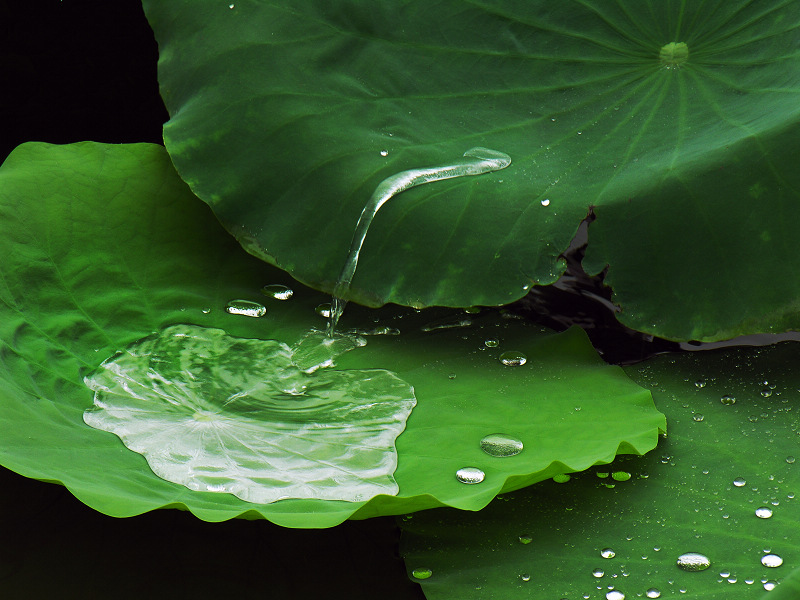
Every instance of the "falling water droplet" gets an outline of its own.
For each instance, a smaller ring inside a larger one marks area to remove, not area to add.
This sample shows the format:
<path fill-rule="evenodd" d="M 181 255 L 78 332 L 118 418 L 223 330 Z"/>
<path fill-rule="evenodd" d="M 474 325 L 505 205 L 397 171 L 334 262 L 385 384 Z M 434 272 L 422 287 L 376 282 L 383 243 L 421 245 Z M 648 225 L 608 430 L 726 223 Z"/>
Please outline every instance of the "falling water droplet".
<path fill-rule="evenodd" d="M 724 405 L 732 405 L 736 403 L 736 400 L 734 396 L 730 395 L 724 395 L 720 398 L 720 402 Z"/>
<path fill-rule="evenodd" d="M 267 311 L 265 307 L 258 303 L 239 299 L 231 300 L 226 306 L 226 311 L 231 314 L 252 317 L 261 317 L 265 315 Z"/>
<path fill-rule="evenodd" d="M 322 303 L 315 308 L 315 312 L 320 316 L 324 318 L 329 318 L 331 314 L 331 303 Z"/>
<path fill-rule="evenodd" d="M 499 343 L 498 339 L 494 338 L 487 338 L 484 342 L 485 347 L 489 348 L 493 348 L 498 347 Z"/>
<path fill-rule="evenodd" d="M 614 558 L 615 556 L 615 552 L 613 549 L 609 548 L 603 548 L 600 553 L 601 557 L 607 559 Z"/>
<path fill-rule="evenodd" d="M 528 534 L 524 534 L 519 536 L 519 542 L 523 544 L 524 545 L 530 544 L 532 541 L 532 536 Z"/>
<path fill-rule="evenodd" d="M 652 599 L 660 598 L 661 596 L 661 592 L 656 588 L 649 588 L 646 592 L 646 597 Z"/>
<path fill-rule="evenodd" d="M 709 558 L 702 554 L 698 553 L 687 553 L 679 556 L 677 560 L 677 566 L 685 571 L 693 572 L 702 571 L 710 567 L 711 562 L 710 562 Z"/>
<path fill-rule="evenodd" d="M 755 515 L 762 519 L 767 519 L 772 517 L 773 512 L 770 508 L 762 506 L 755 510 Z"/>
<path fill-rule="evenodd" d="M 502 364 L 506 366 L 521 366 L 527 363 L 527 359 L 526 355 L 520 352 L 516 351 L 509 351 L 502 353 L 499 359 Z"/>
<path fill-rule="evenodd" d="M 500 433 L 496 433 L 488 435 L 481 439 L 480 444 L 481 449 L 486 453 L 495 457 L 508 457 L 518 455 L 523 449 L 523 442 L 515 437 Z"/>
<path fill-rule="evenodd" d="M 412 576 L 417 579 L 429 579 L 432 575 L 432 570 L 427 568 L 417 568 L 412 571 Z"/>
<path fill-rule="evenodd" d="M 265 296 L 273 298 L 281 301 L 288 300 L 293 296 L 293 290 L 284 285 L 276 284 L 269 284 L 271 285 L 266 285 L 262 288 L 262 292 Z"/>
<path fill-rule="evenodd" d="M 547 207 L 545 206 L 549 206 L 550 202 L 550 200 L 548 199 L 544 199 L 541 201 L 541 205 Z"/>
<path fill-rule="evenodd" d="M 477 484 L 483 482 L 486 474 L 481 469 L 474 467 L 466 467 L 459 469 L 456 473 L 456 477 L 459 482 L 467 484 Z"/>
<path fill-rule="evenodd" d="M 596 578 L 600 578 L 604 577 L 604 570 L 599 568 L 595 568 L 592 572 L 592 575 Z"/>
<path fill-rule="evenodd" d="M 733 480 L 733 485 L 737 487 L 742 487 L 746 485 L 746 480 L 740 477 Z"/>
<path fill-rule="evenodd" d="M 606 599 L 609 600 L 625 600 L 625 594 L 617 590 L 610 590 L 606 595 Z"/>
<path fill-rule="evenodd" d="M 783 560 L 780 556 L 773 554 L 767 554 L 761 558 L 761 563 L 765 566 L 771 568 L 775 568 L 780 566 L 783 564 Z"/>

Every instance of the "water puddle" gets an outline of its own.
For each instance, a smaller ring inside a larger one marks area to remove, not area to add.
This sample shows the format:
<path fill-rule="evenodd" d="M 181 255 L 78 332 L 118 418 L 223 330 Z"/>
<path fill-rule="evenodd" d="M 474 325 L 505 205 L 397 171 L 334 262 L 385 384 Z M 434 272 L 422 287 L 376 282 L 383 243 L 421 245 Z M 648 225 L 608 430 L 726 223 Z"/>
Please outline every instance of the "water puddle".
<path fill-rule="evenodd" d="M 84 382 L 94 393 L 94 405 L 83 414 L 87 425 L 116 434 L 128 448 L 143 455 L 157 476 L 193 490 L 230 493 L 248 502 L 269 503 L 284 499 L 299 498 L 364 502 L 379 494 L 395 495 L 400 490 L 393 476 L 398 461 L 394 443 L 416 403 L 412 387 L 389 370 L 330 370 L 336 357 L 367 342 L 357 336 L 338 335 L 330 338 L 323 331 L 311 331 L 292 347 L 277 341 L 232 337 L 222 330 L 189 325 L 174 325 L 138 341 L 103 362 Z"/>

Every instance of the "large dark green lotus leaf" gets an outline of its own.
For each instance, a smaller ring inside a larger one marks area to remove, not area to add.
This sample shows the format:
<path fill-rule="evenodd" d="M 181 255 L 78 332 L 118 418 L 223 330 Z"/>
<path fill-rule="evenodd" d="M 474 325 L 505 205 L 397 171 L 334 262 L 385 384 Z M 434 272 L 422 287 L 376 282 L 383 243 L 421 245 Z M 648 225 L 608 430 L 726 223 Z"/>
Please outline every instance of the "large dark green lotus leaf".
<path fill-rule="evenodd" d="M 506 600 L 537 598 L 604 599 L 611 589 L 624 593 L 626 599 L 644 598 L 651 587 L 661 592 L 660 598 L 691 598 L 701 600 L 747 600 L 773 597 L 764 590 L 787 576 L 786 586 L 775 587 L 775 598 L 796 598 L 797 569 L 800 564 L 800 436 L 800 344 L 790 342 L 767 348 L 742 348 L 658 358 L 624 370 L 637 382 L 651 388 L 657 406 L 666 413 L 671 429 L 656 451 L 643 457 L 622 457 L 610 465 L 593 468 L 563 483 L 548 482 L 498 498 L 477 515 L 444 510 L 423 512 L 403 521 L 405 558 L 409 569 L 431 569 L 432 577 L 420 581 L 428 600 L 499 598 Z M 691 552 L 703 554 L 712 562 L 707 570 L 687 573 L 676 566 L 679 556 Z M 770 568 L 761 563 L 769 554 L 782 558 L 782 565 Z M 611 549 L 616 556 L 603 559 L 602 550 Z"/>
<path fill-rule="evenodd" d="M 483 508 L 499 491 L 519 488 L 561 473 L 611 461 L 617 453 L 644 453 L 656 445 L 658 431 L 665 427 L 663 415 L 654 409 L 650 393 L 632 382 L 621 369 L 603 364 L 580 329 L 555 334 L 488 310 L 476 316 L 459 311 L 456 322 L 471 321 L 469 326 L 447 328 L 427 312 L 372 311 L 358 307 L 344 314 L 342 327 L 400 328 L 403 335 L 368 335 L 369 343 L 337 359 L 339 370 L 388 369 L 414 387 L 417 404 L 397 442 L 399 496 L 377 496 L 369 502 L 285 500 L 267 504 L 247 503 L 230 494 L 194 491 L 155 477 L 142 456 L 127 449 L 115 435 L 85 426 L 82 413 L 92 405 L 92 392 L 82 380 L 115 352 L 169 325 L 184 324 L 220 329 L 232 336 L 296 344 L 312 327 L 325 327 L 314 308 L 330 297 L 296 285 L 293 299 L 282 302 L 259 293 L 264 284 L 290 284 L 287 274 L 247 254 L 177 176 L 163 148 L 147 144 L 118 146 L 87 143 L 64 146 L 30 143 L 16 149 L 0 169 L 0 255 L 0 419 L 4 424 L 0 453 L 1 464 L 28 477 L 63 483 L 86 504 L 109 515 L 128 516 L 163 507 L 187 508 L 203 520 L 218 521 L 235 517 L 264 518 L 290 527 L 328 527 L 348 519 L 402 513 L 443 505 L 472 510 Z M 504 458 L 490 457 L 478 445 L 484 435 L 500 432 L 518 437 L 526 446 L 520 455 Z M 269 312 L 261 319 L 226 313 L 225 306 L 232 298 L 263 302 Z M 468 486 L 457 481 L 454 472 L 469 465 L 484 469 L 485 482 Z M 503 366 L 497 358 L 509 349 L 526 353 L 529 362 L 519 367 Z M 232 384 L 237 369 L 227 364 L 227 384 Z M 497 346 L 486 347 L 488 338 L 497 338 Z"/>
<path fill-rule="evenodd" d="M 640 0 L 582 1 L 517 0 L 372 2 L 368 1 L 236 2 L 143 1 L 160 47 L 159 78 L 171 119 L 165 126 L 165 144 L 180 174 L 250 251 L 318 289 L 331 290 L 345 259 L 355 224 L 368 198 L 383 179 L 404 170 L 448 163 L 475 145 L 508 153 L 514 162 L 503 171 L 427 184 L 402 193 L 381 208 L 367 237 L 349 296 L 365 304 L 448 305 L 503 304 L 521 297 L 531 285 L 552 282 L 563 269 L 557 259 L 591 205 L 597 208 L 588 265 L 597 272 L 608 262 L 625 323 L 675 339 L 716 339 L 746 332 L 778 330 L 797 325 L 798 282 L 780 275 L 800 265 L 793 248 L 793 211 L 800 198 L 800 177 L 794 163 L 800 108 L 800 5 L 794 2 Z"/>

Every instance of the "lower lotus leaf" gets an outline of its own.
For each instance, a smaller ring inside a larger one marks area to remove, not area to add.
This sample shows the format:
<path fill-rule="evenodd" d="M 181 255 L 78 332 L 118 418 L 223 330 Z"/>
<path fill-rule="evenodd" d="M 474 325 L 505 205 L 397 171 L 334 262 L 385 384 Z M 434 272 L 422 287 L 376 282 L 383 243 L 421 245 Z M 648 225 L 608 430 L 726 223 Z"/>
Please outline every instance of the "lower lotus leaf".
<path fill-rule="evenodd" d="M 656 358 L 625 370 L 636 381 L 651 388 L 657 405 L 670 418 L 670 432 L 655 452 L 643 457 L 620 457 L 611 464 L 499 497 L 477 515 L 438 509 L 403 518 L 403 551 L 411 577 L 421 582 L 428 600 L 487 598 L 601 598 L 612 599 L 686 597 L 700 600 L 759 599 L 774 588 L 775 597 L 790 597 L 796 575 L 778 583 L 800 564 L 800 462 L 796 462 L 800 417 L 798 413 L 800 344 L 788 343 L 765 348 L 741 348 Z"/>
<path fill-rule="evenodd" d="M 63 483 L 84 503 L 111 516 L 129 516 L 162 507 L 181 507 L 210 522 L 238 517 L 267 519 L 289 527 L 330 527 L 346 519 L 405 513 L 441 505 L 478 511 L 500 492 L 517 489 L 556 475 L 612 461 L 618 453 L 642 454 L 653 448 L 665 424 L 648 391 L 632 382 L 620 368 L 603 364 L 580 328 L 556 335 L 496 310 L 424 311 L 386 307 L 377 312 L 350 304 L 339 325 L 361 333 L 336 336 L 331 343 L 321 334 L 328 297 L 296 284 L 280 271 L 248 255 L 177 176 L 163 147 L 141 144 L 125 146 L 88 143 L 61 146 L 33 143 L 16 148 L 0 169 L 0 282 L 0 418 L 7 426 L 0 445 L 1 464 L 28 477 Z M 397 482 L 369 500 L 330 500 L 333 486 L 300 472 L 331 454 L 345 470 L 377 468 L 382 483 Z M 334 403 L 347 412 L 345 428 L 379 428 L 341 440 Z M 283 474 L 273 482 L 253 464 L 257 454 L 260 461 L 275 460 Z M 261 487 L 315 486 L 284 500 L 284 492 Z M 117 433 L 146 457 L 125 447 L 117 435 L 87 426 L 84 419 Z M 170 482 L 155 475 L 147 463 L 168 465 Z M 371 437 L 382 440 L 375 454 L 363 447 Z M 216 440 L 198 433 L 213 422 Z M 392 440 L 396 438 L 396 459 L 387 459 Z M 475 475 L 459 480 L 457 473 L 469 467 Z M 309 435 L 300 432 L 331 426 L 333 430 Z M 402 429 L 414 396 L 418 404 Z M 296 458 L 275 454 L 277 444 Z M 222 481 L 209 473 L 222 467 Z M 168 340 L 169 333 L 190 336 Z M 231 470 L 242 476 L 233 484 Z"/>

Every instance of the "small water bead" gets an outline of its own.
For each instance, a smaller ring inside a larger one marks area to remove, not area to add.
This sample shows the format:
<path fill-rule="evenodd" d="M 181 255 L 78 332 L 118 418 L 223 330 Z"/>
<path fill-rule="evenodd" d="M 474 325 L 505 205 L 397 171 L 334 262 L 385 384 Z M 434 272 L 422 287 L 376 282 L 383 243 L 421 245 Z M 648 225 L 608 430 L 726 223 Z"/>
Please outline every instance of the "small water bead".
<path fill-rule="evenodd" d="M 761 391 L 761 396 L 767 398 L 765 397 L 770 397 L 772 394 L 773 393 L 771 389 L 767 388 L 766 388 Z"/>
<path fill-rule="evenodd" d="M 466 484 L 477 484 L 483 482 L 485 478 L 485 474 L 481 469 L 474 467 L 465 467 L 460 469 L 456 473 L 456 477 L 459 482 Z"/>
<path fill-rule="evenodd" d="M 783 560 L 780 556 L 773 554 L 767 554 L 761 558 L 761 562 L 763 566 L 771 568 L 775 568 L 780 566 L 783 564 Z"/>
<path fill-rule="evenodd" d="M 488 435 L 481 439 L 480 446 L 485 453 L 495 457 L 507 457 L 514 456 L 522 452 L 524 446 L 522 441 L 514 437 L 501 433 L 496 433 Z"/>
<path fill-rule="evenodd" d="M 507 351 L 500 355 L 499 359 L 502 364 L 506 366 L 521 366 L 526 364 L 527 360 L 526 355 L 520 352 L 516 351 Z"/>
<path fill-rule="evenodd" d="M 211 308 L 205 307 L 207 308 L 204 308 L 200 311 L 204 314 L 208 314 L 211 312 Z"/>
<path fill-rule="evenodd" d="M 564 483 L 568 482 L 571 478 L 572 477 L 568 474 L 557 474 L 552 478 L 555 483 Z"/>
<path fill-rule="evenodd" d="M 530 574 L 526 573 L 524 573 L 520 575 L 520 579 L 524 582 L 526 582 L 530 581 L 531 577 Z"/>
<path fill-rule="evenodd" d="M 596 578 L 600 578 L 604 577 L 604 570 L 599 568 L 595 568 L 592 572 L 592 575 Z"/>
<path fill-rule="evenodd" d="M 746 480 L 740 477 L 733 480 L 733 485 L 737 487 L 742 487 L 746 485 Z"/>
<path fill-rule="evenodd" d="M 700 422 L 704 420 L 704 415 L 700 413 L 695 413 L 692 418 L 696 422 Z"/>
<path fill-rule="evenodd" d="M 616 554 L 614 550 L 610 548 L 605 548 L 601 550 L 600 554 L 602 558 L 609 559 L 614 558 Z"/>
<path fill-rule="evenodd" d="M 266 314 L 267 310 L 264 306 L 258 303 L 240 299 L 230 300 L 226 306 L 226 310 L 229 314 L 246 316 L 251 317 L 262 317 Z"/>
<path fill-rule="evenodd" d="M 329 318 L 331 314 L 331 303 L 323 303 L 315 307 L 315 312 L 320 316 L 324 318 Z"/>
<path fill-rule="evenodd" d="M 532 536 L 528 534 L 524 534 L 519 536 L 519 542 L 524 545 L 530 544 L 532 541 Z"/>
<path fill-rule="evenodd" d="M 710 567 L 710 559 L 704 555 L 699 553 L 686 553 L 679 556 L 677 560 L 677 566 L 685 571 L 693 572 L 702 571 Z"/>
<path fill-rule="evenodd" d="M 386 149 L 382 150 L 381 149 L 380 154 L 383 158 L 384 157 L 388 156 L 388 150 L 384 150 Z"/>
<path fill-rule="evenodd" d="M 276 284 L 271 284 L 263 287 L 261 291 L 266 296 L 282 301 L 289 300 L 293 295 L 293 290 L 284 285 Z"/>
<path fill-rule="evenodd" d="M 609 591 L 606 595 L 606 599 L 609 600 L 625 600 L 626 597 L 625 594 L 617 590 L 611 590 L 613 591 Z"/>
<path fill-rule="evenodd" d="M 494 338 L 489 338 L 484 341 L 484 343 L 485 347 L 490 348 L 494 348 L 499 346 L 499 342 L 498 339 Z"/>
<path fill-rule="evenodd" d="M 730 571 L 725 570 L 727 571 L 721 571 L 719 575 L 720 575 L 721 578 L 725 579 L 729 577 L 730 577 L 731 574 Z"/>
<path fill-rule="evenodd" d="M 793 464 L 795 461 L 796 460 L 794 456 L 787 456 L 785 460 L 788 464 Z"/>
<path fill-rule="evenodd" d="M 763 506 L 755 509 L 755 514 L 758 518 L 765 519 L 771 518 L 774 512 L 768 507 Z"/>
<path fill-rule="evenodd" d="M 704 379 L 700 379 L 695 382 L 695 384 L 696 388 L 700 389 L 705 387 L 707 384 L 707 383 Z"/>
<path fill-rule="evenodd" d="M 661 596 L 661 592 L 656 588 L 649 588 L 646 592 L 646 597 L 650 599 L 654 599 L 662 597 Z"/>
<path fill-rule="evenodd" d="M 730 395 L 724 395 L 720 398 L 720 402 L 724 405 L 732 405 L 736 403 L 736 400 L 734 396 Z"/>
<path fill-rule="evenodd" d="M 549 206 L 550 202 L 550 200 L 549 199 L 545 199 L 541 201 L 541 205 L 546 207 Z"/>
<path fill-rule="evenodd" d="M 736 576 L 732 576 L 727 579 L 727 582 L 733 584 L 737 582 L 738 580 Z"/>
<path fill-rule="evenodd" d="M 421 579 L 422 580 L 430 578 L 432 575 L 432 570 L 427 568 L 417 568 L 412 571 L 412 576 L 417 579 Z"/>
<path fill-rule="evenodd" d="M 777 582 L 773 580 L 770 580 L 763 583 L 763 587 L 766 591 L 770 591 L 774 590 L 777 585 Z"/>
<path fill-rule="evenodd" d="M 612 472 L 611 476 L 614 480 L 619 481 L 627 481 L 631 479 L 631 474 L 627 472 L 621 471 L 617 471 L 613 473 Z"/>

